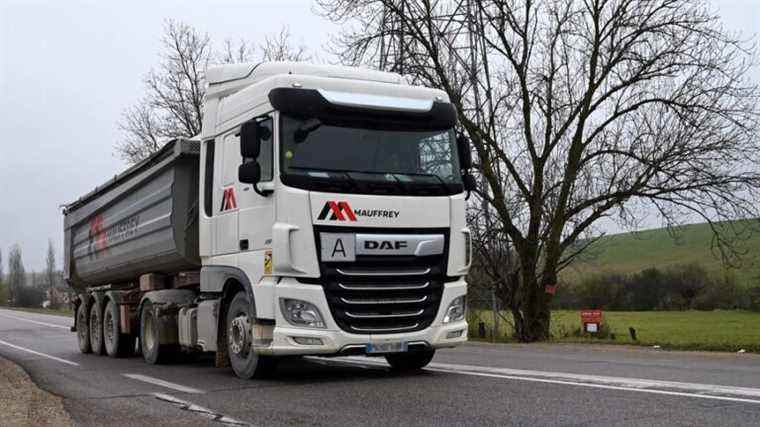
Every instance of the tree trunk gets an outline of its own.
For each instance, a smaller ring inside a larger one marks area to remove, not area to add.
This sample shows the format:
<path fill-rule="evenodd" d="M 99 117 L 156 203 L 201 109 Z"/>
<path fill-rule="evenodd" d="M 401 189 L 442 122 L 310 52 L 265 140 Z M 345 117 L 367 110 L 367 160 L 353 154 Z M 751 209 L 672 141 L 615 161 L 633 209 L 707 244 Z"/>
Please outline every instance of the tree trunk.
<path fill-rule="evenodd" d="M 522 342 L 533 342 L 547 340 L 550 336 L 550 326 L 551 314 L 549 308 L 549 304 L 550 298 L 537 278 L 535 269 L 524 269 L 521 279 L 521 292 L 523 296 L 519 311 L 513 309 L 513 315 L 515 318 L 515 337 Z"/>

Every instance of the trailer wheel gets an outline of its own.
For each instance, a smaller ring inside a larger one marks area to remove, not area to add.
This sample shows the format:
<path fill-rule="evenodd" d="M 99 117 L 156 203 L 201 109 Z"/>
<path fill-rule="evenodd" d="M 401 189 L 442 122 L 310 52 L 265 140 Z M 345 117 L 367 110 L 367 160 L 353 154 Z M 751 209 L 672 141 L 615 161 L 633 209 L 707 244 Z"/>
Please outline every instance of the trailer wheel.
<path fill-rule="evenodd" d="M 173 347 L 168 345 L 162 345 L 160 342 L 160 322 L 156 311 L 153 305 L 150 301 L 146 301 L 143 305 L 140 318 L 140 339 L 141 351 L 144 359 L 147 363 L 154 364 L 160 364 L 168 362 L 173 358 L 175 352 Z"/>
<path fill-rule="evenodd" d="M 77 337 L 79 348 L 82 353 L 90 353 L 92 350 L 90 342 L 89 329 L 88 327 L 89 321 L 86 304 L 83 302 L 78 306 L 76 315 L 77 317 L 76 321 Z"/>
<path fill-rule="evenodd" d="M 277 359 L 270 356 L 260 356 L 253 351 L 252 338 L 252 329 L 255 318 L 255 310 L 246 293 L 241 291 L 236 294 L 231 303 L 226 314 L 227 348 L 231 366 L 238 377 L 244 379 L 272 377 L 276 369 Z"/>
<path fill-rule="evenodd" d="M 98 304 L 93 304 L 90 309 L 89 320 L 89 335 L 92 352 L 97 355 L 103 355 L 104 353 L 103 333 L 102 322 L 102 314 L 99 310 Z"/>
<path fill-rule="evenodd" d="M 134 336 L 120 333 L 118 306 L 114 302 L 109 300 L 104 311 L 103 320 L 103 334 L 106 353 L 112 358 L 129 356 L 134 351 L 135 343 Z"/>
<path fill-rule="evenodd" d="M 430 350 L 409 352 L 405 353 L 391 354 L 385 356 L 386 360 L 390 364 L 392 370 L 396 372 L 406 372 L 417 371 L 428 365 L 434 356 L 435 350 Z"/>

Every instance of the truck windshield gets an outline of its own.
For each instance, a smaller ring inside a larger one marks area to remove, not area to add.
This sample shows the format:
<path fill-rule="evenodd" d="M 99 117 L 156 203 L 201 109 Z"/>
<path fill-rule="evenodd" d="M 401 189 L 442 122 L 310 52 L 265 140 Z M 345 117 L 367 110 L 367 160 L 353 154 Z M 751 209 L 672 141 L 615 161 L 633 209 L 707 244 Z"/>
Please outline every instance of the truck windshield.
<path fill-rule="evenodd" d="M 323 123 L 315 119 L 299 119 L 282 114 L 281 127 L 281 153 L 282 177 L 284 184 L 319 191 L 373 194 L 450 195 L 463 191 L 453 130 L 421 131 L 341 126 Z"/>

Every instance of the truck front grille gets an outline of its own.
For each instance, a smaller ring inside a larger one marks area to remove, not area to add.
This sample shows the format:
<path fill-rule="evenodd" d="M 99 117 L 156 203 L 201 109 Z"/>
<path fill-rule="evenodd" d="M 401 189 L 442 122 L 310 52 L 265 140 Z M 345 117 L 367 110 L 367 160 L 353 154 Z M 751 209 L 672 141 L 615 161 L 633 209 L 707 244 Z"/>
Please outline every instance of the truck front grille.
<path fill-rule="evenodd" d="M 445 277 L 447 251 L 442 254 L 422 257 L 408 256 L 357 256 L 355 262 L 339 263 L 320 262 L 321 280 L 332 316 L 340 328 L 347 332 L 359 334 L 386 334 L 417 331 L 427 328 L 434 320 L 439 308 Z M 444 233 L 448 243 L 448 231 L 437 229 L 433 232 Z M 431 233 L 431 230 L 414 231 L 421 233 Z M 371 233 L 374 231 L 362 229 L 361 233 Z M 397 234 L 401 234 L 401 230 L 392 230 Z M 320 242 L 317 231 L 317 242 Z"/>

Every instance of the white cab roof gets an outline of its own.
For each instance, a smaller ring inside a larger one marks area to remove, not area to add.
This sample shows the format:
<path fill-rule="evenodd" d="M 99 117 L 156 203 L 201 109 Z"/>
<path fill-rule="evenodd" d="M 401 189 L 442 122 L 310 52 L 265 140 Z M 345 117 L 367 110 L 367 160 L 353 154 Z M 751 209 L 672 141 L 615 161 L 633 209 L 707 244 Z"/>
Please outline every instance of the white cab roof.
<path fill-rule="evenodd" d="M 386 83 L 407 85 L 407 80 L 399 74 L 361 68 L 332 65 L 322 65 L 303 62 L 266 62 L 257 64 L 251 63 L 232 64 L 209 67 L 206 73 L 206 79 L 209 85 L 208 93 L 212 96 L 223 96 L 242 87 L 247 86 L 273 76 L 278 75 L 313 76 Z"/>

